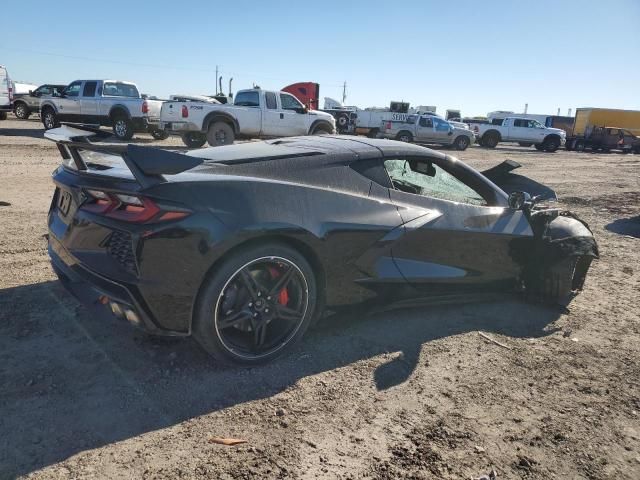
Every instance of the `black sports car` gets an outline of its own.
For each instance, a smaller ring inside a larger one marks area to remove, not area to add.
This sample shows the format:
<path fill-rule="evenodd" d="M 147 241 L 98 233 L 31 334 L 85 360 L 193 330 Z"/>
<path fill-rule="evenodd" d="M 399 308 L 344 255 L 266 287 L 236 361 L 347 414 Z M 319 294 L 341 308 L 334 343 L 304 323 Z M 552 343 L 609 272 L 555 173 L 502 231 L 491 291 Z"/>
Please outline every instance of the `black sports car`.
<path fill-rule="evenodd" d="M 87 282 L 102 302 L 109 305 L 113 313 L 155 334 L 193 335 L 201 345 L 218 359 L 249 364 L 271 360 L 299 340 L 311 323 L 324 310 L 366 302 L 406 305 L 431 296 L 457 298 L 493 291 L 513 291 L 549 301 L 560 300 L 581 289 L 592 258 L 597 257 L 597 246 L 587 225 L 570 214 L 535 207 L 529 196 L 521 192 L 506 193 L 489 178 L 503 185 L 524 179 L 508 171 L 518 165 L 508 162 L 482 174 L 453 157 L 423 147 L 393 141 L 340 136 L 297 137 L 181 152 L 131 145 L 103 144 L 105 133 L 66 126 L 46 132 L 47 137 L 56 141 L 64 162 L 52 175 L 56 187 L 48 217 L 50 254 L 53 266 L 63 283 Z"/>

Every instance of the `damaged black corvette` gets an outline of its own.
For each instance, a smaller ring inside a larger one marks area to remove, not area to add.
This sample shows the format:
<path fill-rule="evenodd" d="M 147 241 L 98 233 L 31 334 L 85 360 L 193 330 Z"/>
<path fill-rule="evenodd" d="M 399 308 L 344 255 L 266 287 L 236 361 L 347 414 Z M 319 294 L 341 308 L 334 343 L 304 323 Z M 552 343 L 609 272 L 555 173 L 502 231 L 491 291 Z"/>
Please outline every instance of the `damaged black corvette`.
<path fill-rule="evenodd" d="M 453 157 L 423 147 L 394 141 L 342 136 L 297 137 L 196 150 L 186 153 L 132 145 L 105 145 L 103 132 L 64 126 L 45 134 L 57 143 L 64 162 L 52 175 L 56 188 L 48 217 L 50 254 L 54 270 L 66 286 L 85 285 L 117 315 L 154 334 L 193 335 L 204 348 L 221 361 L 250 364 L 268 361 L 294 345 L 321 312 L 355 304 L 415 305 L 424 298 L 465 296 L 510 291 L 548 302 L 561 302 L 582 288 L 591 260 L 598 257 L 597 245 L 587 225 L 569 213 L 537 207 L 529 195 L 520 191 L 506 193 L 525 178 L 509 172 L 518 165 L 509 161 L 481 174 Z"/>

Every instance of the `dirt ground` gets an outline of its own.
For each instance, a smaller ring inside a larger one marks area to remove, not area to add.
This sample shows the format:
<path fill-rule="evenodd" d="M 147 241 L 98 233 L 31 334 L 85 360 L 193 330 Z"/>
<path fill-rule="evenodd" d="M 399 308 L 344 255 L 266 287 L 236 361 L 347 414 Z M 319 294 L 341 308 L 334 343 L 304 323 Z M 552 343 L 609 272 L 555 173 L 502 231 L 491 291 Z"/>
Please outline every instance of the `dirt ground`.
<path fill-rule="evenodd" d="M 46 216 L 53 188 L 50 175 L 61 160 L 54 144 L 43 139 L 39 122 L 11 119 L 0 122 L 0 473 L 0 478 L 269 479 L 273 478 L 466 479 L 488 475 L 494 469 L 498 479 L 639 479 L 640 471 L 640 155 L 558 152 L 552 155 L 506 144 L 492 151 L 473 146 L 458 156 L 478 168 L 487 168 L 509 157 L 523 164 L 520 172 L 555 189 L 563 206 L 577 213 L 590 224 L 600 245 L 601 259 L 593 264 L 584 291 L 565 310 L 524 303 L 518 300 L 437 307 L 331 318 L 314 329 L 291 355 L 262 368 L 238 369 L 218 367 L 189 339 L 152 339 L 109 316 L 100 305 L 81 305 L 60 286 L 50 268 L 46 251 Z M 212 437 L 241 438 L 248 442 L 231 448 L 209 442 Z M 480 330 L 509 348 L 504 348 L 479 336 Z M 139 135 L 137 141 L 152 142 L 149 136 Z M 159 143 L 179 145 L 175 138 Z"/>

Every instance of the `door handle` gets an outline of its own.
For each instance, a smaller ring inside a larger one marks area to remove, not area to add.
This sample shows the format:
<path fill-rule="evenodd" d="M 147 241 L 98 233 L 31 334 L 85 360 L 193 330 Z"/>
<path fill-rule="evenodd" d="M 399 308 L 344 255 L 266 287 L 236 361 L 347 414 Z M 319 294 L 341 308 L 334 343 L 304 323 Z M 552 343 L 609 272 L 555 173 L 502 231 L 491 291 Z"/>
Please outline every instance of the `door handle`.
<path fill-rule="evenodd" d="M 284 114 L 282 113 L 280 113 L 280 119 L 284 119 Z"/>

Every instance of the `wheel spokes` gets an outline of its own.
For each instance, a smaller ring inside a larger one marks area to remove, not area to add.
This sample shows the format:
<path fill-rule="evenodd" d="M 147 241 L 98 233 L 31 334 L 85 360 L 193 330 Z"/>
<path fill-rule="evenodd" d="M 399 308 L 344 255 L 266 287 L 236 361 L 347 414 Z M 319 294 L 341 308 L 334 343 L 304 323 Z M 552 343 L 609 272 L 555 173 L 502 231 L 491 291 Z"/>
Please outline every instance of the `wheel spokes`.
<path fill-rule="evenodd" d="M 262 289 L 260 285 L 246 268 L 239 272 L 240 279 L 250 295 L 251 299 L 255 301 L 259 296 Z"/>
<path fill-rule="evenodd" d="M 267 330 L 268 322 L 261 320 L 263 321 L 254 322 L 253 326 L 254 336 L 254 341 L 253 345 L 255 350 L 263 345 L 266 339 Z"/>
<path fill-rule="evenodd" d="M 252 319 L 252 316 L 250 312 L 246 310 L 242 310 L 231 314 L 218 322 L 218 327 L 221 329 L 232 327 L 236 325 L 241 322 Z"/>
<path fill-rule="evenodd" d="M 269 296 L 273 296 L 277 295 L 284 289 L 291 279 L 293 275 L 294 271 L 293 267 L 290 266 L 277 280 L 276 284 L 271 288 L 269 292 Z"/>
<path fill-rule="evenodd" d="M 298 321 L 303 317 L 303 313 L 290 308 L 283 305 L 277 305 L 276 308 L 275 315 L 276 317 L 286 321 Z"/>

